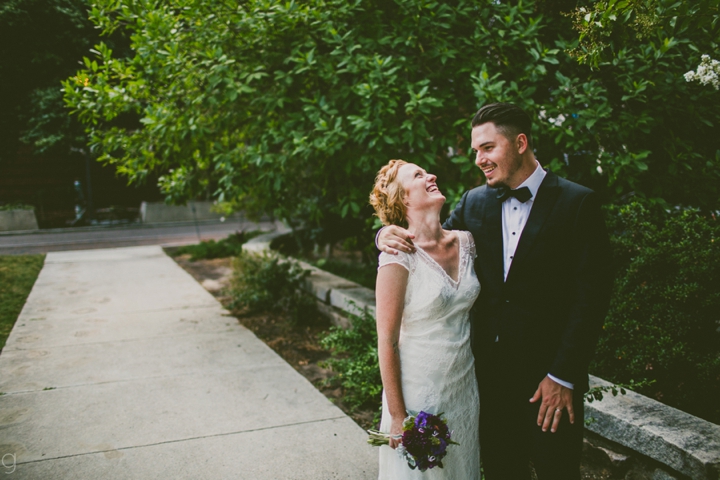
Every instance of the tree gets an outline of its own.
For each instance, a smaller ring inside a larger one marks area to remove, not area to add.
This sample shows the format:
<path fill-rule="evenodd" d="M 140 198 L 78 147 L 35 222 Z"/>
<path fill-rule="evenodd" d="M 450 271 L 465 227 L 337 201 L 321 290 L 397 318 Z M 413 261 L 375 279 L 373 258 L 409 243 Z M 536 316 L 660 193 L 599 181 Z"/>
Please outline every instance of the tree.
<path fill-rule="evenodd" d="M 497 67 L 528 82 L 541 82 L 548 72 L 542 65 L 528 66 L 534 54 L 553 62 L 558 50 L 549 51 L 536 41 L 540 27 L 529 5 L 483 8 L 482 2 L 460 1 L 445 3 L 414 1 L 385 2 L 322 0 L 284 3 L 255 0 L 242 4 L 188 0 L 150 11 L 142 4 L 109 2 L 94 8 L 91 19 L 108 33 L 122 27 L 132 31 L 134 59 L 118 61 L 104 45 L 97 46 L 97 60 L 86 59 L 86 69 L 65 83 L 66 99 L 89 128 L 94 148 L 132 178 L 141 178 L 154 168 L 167 172 L 161 181 L 164 192 L 177 201 L 209 191 L 219 200 L 256 211 L 270 211 L 284 219 L 317 222 L 362 216 L 373 175 L 388 159 L 402 157 L 427 166 L 440 173 L 447 190 L 456 196 L 480 179 L 467 154 L 468 120 L 478 106 L 475 89 L 479 55 L 491 54 Z M 512 39 L 497 47 L 493 23 L 507 23 Z"/>
<path fill-rule="evenodd" d="M 563 47 L 583 65 L 591 67 L 590 71 L 559 77 L 561 85 L 570 95 L 560 93 L 557 103 L 565 114 L 572 112 L 574 121 L 557 129 L 556 143 L 565 144 L 577 142 L 577 126 L 594 136 L 589 144 L 577 145 L 576 152 L 588 160 L 594 157 L 612 189 L 611 198 L 620 199 L 632 193 L 668 205 L 697 206 L 707 211 L 719 209 L 717 186 L 720 179 L 720 138 L 716 133 L 720 125 L 720 95 L 713 89 L 686 82 L 684 74 L 698 66 L 703 54 L 718 51 L 720 36 L 720 7 L 715 0 L 680 2 L 668 0 L 609 0 L 583 3 L 570 14 L 578 34 L 578 42 Z"/>
<path fill-rule="evenodd" d="M 0 113 L 0 129 L 3 133 L 0 143 L 0 160 L 15 155 L 20 141 L 32 146 L 34 151 L 40 153 L 50 151 L 67 154 L 71 147 L 83 148 L 87 142 L 82 125 L 70 118 L 63 102 L 60 82 L 77 70 L 77 63 L 98 40 L 98 36 L 87 16 L 87 6 L 83 0 L 8 0 L 0 6 Z"/>
<path fill-rule="evenodd" d="M 346 235 L 359 231 L 368 217 L 367 196 L 375 172 L 391 157 L 413 161 L 437 173 L 451 203 L 466 189 L 483 182 L 469 151 L 469 120 L 482 103 L 512 100 L 528 110 L 536 119 L 537 158 L 561 174 L 601 190 L 609 201 L 631 194 L 716 209 L 717 199 L 712 195 L 718 140 L 708 133 L 719 121 L 718 97 L 685 81 L 681 75 L 697 64 L 691 53 L 716 46 L 717 21 L 704 22 L 699 29 L 694 15 L 712 6 L 709 0 L 690 7 L 657 0 L 658 18 L 640 44 L 614 43 L 607 60 L 593 64 L 567 54 L 584 48 L 570 28 L 585 19 L 559 15 L 556 4 L 483 0 L 426 1 L 314 0 L 283 2 L 252 0 L 246 2 L 179 0 L 170 4 L 152 4 L 139 0 L 100 0 L 91 10 L 91 20 L 106 34 L 125 30 L 131 39 L 132 58 L 118 58 L 107 44 L 99 43 L 84 69 L 64 83 L 66 101 L 86 126 L 98 157 L 136 182 L 154 171 L 162 173 L 160 187 L 173 202 L 210 195 L 231 208 L 273 213 L 290 223 L 341 228 Z M 679 170 L 692 177 L 693 185 L 677 179 Z M 670 19 L 683 11 L 682 21 Z"/>

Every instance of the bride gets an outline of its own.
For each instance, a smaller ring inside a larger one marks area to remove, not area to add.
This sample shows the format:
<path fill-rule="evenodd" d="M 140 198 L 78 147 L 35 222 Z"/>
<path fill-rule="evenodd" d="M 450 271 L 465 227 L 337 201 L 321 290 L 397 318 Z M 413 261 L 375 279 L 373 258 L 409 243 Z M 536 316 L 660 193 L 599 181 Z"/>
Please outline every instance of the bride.
<path fill-rule="evenodd" d="M 378 172 L 370 202 L 383 224 L 405 226 L 414 236 L 415 254 L 400 252 L 396 255 L 380 253 L 376 291 L 376 311 L 378 338 L 378 352 L 383 388 L 381 431 L 399 437 L 390 439 L 390 445 L 380 447 L 379 479 L 405 480 L 416 479 L 480 479 L 478 432 L 479 399 L 470 342 L 469 312 L 481 288 L 472 267 L 476 249 L 470 232 L 442 230 L 439 217 L 445 198 L 436 185 L 436 177 L 418 166 L 401 160 L 392 160 Z M 444 468 L 429 469 L 424 472 L 413 470 L 393 451 L 399 444 L 403 421 L 410 411 L 422 411 L 434 414 L 443 413 L 454 439 L 460 445 L 451 445 L 443 462 Z"/>

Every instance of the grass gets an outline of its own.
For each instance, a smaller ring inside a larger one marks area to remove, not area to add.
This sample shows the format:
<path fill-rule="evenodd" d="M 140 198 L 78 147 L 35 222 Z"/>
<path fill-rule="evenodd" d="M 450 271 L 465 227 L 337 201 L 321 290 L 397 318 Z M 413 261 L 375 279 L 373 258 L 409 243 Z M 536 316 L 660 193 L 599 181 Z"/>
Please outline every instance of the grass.
<path fill-rule="evenodd" d="M 12 204 L 8 204 L 0 205 L 0 211 L 19 210 L 31 210 L 35 208 L 31 205 L 22 204 L 18 203 L 10 203 Z"/>
<path fill-rule="evenodd" d="M 0 256 L 0 351 L 3 347 L 15 323 L 44 263 L 45 255 L 23 255 L 19 256 Z"/>
<path fill-rule="evenodd" d="M 264 232 L 257 230 L 246 232 L 238 232 L 218 241 L 213 240 L 203 241 L 197 244 L 165 249 L 173 257 L 186 254 L 192 255 L 190 259 L 192 261 L 238 256 L 242 251 L 242 245 L 252 238 L 259 235 Z"/>

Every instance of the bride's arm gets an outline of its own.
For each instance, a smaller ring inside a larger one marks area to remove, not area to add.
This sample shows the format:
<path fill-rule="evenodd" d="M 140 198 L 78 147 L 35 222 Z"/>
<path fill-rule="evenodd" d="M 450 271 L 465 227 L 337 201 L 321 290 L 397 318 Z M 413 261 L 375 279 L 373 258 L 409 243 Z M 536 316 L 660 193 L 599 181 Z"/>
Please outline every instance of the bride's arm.
<path fill-rule="evenodd" d="M 398 343 L 408 276 L 408 270 L 399 264 L 388 264 L 378 270 L 376 286 L 376 314 L 378 338 L 378 352 L 380 371 L 388 409 L 392 418 L 390 434 L 395 435 L 402 435 L 402 422 L 407 415 L 401 385 L 401 369 Z M 390 446 L 395 449 L 400 442 L 395 439 L 390 439 Z"/>

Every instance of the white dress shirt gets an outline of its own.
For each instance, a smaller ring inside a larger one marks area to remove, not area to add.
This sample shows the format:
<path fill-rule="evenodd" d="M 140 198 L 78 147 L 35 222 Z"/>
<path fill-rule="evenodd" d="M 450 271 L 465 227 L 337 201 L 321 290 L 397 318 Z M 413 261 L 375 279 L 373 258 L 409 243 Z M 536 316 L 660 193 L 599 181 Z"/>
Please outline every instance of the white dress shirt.
<path fill-rule="evenodd" d="M 522 233 L 533 205 L 539 188 L 546 174 L 538 162 L 534 172 L 520 185 L 517 188 L 527 187 L 532 195 L 530 199 L 523 203 L 514 197 L 510 197 L 503 202 L 502 209 L 503 248 L 504 256 L 504 278 L 506 280 Z"/>
<path fill-rule="evenodd" d="M 530 199 L 523 203 L 514 197 L 509 197 L 503 202 L 502 209 L 503 248 L 504 260 L 504 278 L 506 280 L 523 230 L 530 214 L 537 193 L 546 173 L 538 163 L 534 172 L 520 185 L 517 188 L 527 187 L 532 195 Z M 548 374 L 553 381 L 568 388 L 573 389 L 575 385 Z"/>

